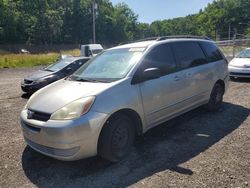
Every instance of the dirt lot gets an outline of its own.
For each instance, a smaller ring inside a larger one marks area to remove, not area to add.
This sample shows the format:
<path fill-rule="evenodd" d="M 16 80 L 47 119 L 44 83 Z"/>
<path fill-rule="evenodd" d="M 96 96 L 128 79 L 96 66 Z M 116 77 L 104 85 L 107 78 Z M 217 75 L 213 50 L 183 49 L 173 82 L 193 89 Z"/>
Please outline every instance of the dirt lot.
<path fill-rule="evenodd" d="M 61 162 L 42 155 L 27 147 L 24 142 L 18 122 L 20 111 L 27 101 L 27 99 L 21 97 L 20 82 L 23 77 L 38 68 L 31 69 L 10 69 L 0 70 L 0 174 L 0 187 L 123 187 L 127 186 L 136 187 L 250 187 L 250 80 L 242 79 L 236 82 L 230 82 L 230 87 L 225 97 L 225 102 L 222 109 L 215 113 L 209 113 L 200 108 L 176 118 L 153 129 L 143 136 L 137 139 L 136 144 L 131 155 L 124 161 L 117 164 L 113 164 L 96 157 L 75 162 Z"/>

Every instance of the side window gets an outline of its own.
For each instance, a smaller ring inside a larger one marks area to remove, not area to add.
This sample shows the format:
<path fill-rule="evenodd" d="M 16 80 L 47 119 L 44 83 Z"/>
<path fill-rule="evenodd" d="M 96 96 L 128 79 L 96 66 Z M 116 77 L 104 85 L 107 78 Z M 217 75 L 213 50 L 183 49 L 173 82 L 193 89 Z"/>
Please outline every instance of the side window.
<path fill-rule="evenodd" d="M 210 42 L 200 42 L 200 43 L 202 47 L 205 51 L 207 55 L 207 58 L 208 62 L 214 62 L 220 60 L 224 59 L 223 58 L 223 56 L 222 56 L 220 51 L 218 49 L 216 45 Z"/>
<path fill-rule="evenodd" d="M 177 42 L 173 43 L 173 48 L 177 63 L 177 64 L 180 69 L 184 69 L 201 65 L 207 63 L 206 58 L 201 48 L 197 42 Z"/>
<path fill-rule="evenodd" d="M 84 60 L 78 60 L 80 61 L 76 61 L 76 67 L 78 68 L 84 64 Z"/>
<path fill-rule="evenodd" d="M 79 68 L 89 60 L 90 59 L 83 59 L 79 60 L 76 62 L 77 66 L 77 68 Z"/>
<path fill-rule="evenodd" d="M 84 60 L 78 60 L 72 63 L 67 67 L 70 67 L 72 70 L 73 73 L 75 71 L 82 66 L 87 60 L 83 59 Z"/>
<path fill-rule="evenodd" d="M 164 75 L 174 72 L 175 72 L 176 68 L 175 60 L 173 54 L 170 44 L 163 44 L 158 46 L 157 46 L 150 51 L 146 56 L 144 59 L 142 66 L 143 70 L 147 69 L 148 68 L 152 68 L 154 67 L 159 68 L 163 76 Z"/>
<path fill-rule="evenodd" d="M 77 63 L 78 62 L 75 62 L 71 63 L 71 64 L 67 66 L 67 68 L 71 68 L 71 72 L 73 72 L 78 68 Z"/>

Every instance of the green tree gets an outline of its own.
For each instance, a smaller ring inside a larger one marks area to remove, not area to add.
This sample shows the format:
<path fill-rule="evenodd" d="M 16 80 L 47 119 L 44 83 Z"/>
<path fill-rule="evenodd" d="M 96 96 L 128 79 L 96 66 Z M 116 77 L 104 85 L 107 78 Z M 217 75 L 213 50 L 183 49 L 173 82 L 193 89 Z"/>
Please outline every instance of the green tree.
<path fill-rule="evenodd" d="M 244 34 L 249 36 L 249 28 L 247 24 L 250 20 L 250 0 L 216 0 L 208 5 L 205 9 L 196 14 L 184 17 L 157 21 L 157 20 L 150 24 L 138 22 L 138 16 L 124 2 L 115 6 L 108 0 L 96 0 L 98 7 L 96 19 L 96 32 L 97 42 L 110 46 L 122 42 L 148 37 L 168 35 L 205 35 L 215 39 L 224 39 L 228 38 L 228 28 L 231 27 L 231 38 L 235 30 L 239 34 Z M 43 44 L 66 43 L 73 43 L 77 44 L 84 43 L 90 43 L 92 40 L 92 0 L 0 0 L 0 43 L 24 43 Z"/>

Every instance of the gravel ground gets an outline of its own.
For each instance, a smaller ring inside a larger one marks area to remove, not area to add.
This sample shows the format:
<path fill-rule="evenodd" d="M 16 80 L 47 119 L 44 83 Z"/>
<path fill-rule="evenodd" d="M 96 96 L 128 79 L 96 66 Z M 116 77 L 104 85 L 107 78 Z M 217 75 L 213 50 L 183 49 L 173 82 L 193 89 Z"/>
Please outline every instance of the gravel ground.
<path fill-rule="evenodd" d="M 201 108 L 192 111 L 165 123 L 149 131 L 143 136 L 137 139 L 135 146 L 130 156 L 125 160 L 117 164 L 113 164 L 97 157 L 73 162 L 66 162 L 58 161 L 40 154 L 27 147 L 23 139 L 20 127 L 18 122 L 20 111 L 27 101 L 20 90 L 20 82 L 23 77 L 38 69 L 38 67 L 27 69 L 4 69 L 0 70 L 0 170 L 0 187 L 123 187 L 127 186 L 138 187 L 250 187 L 250 79 L 241 79 L 236 82 L 230 82 L 230 87 L 225 96 L 225 101 L 222 108 L 217 113 L 209 113 Z"/>

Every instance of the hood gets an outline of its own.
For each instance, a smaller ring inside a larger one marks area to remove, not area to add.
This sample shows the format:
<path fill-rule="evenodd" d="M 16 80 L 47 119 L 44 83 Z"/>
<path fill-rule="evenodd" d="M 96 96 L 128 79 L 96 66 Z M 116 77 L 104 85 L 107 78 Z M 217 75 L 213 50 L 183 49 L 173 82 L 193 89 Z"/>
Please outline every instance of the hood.
<path fill-rule="evenodd" d="M 250 58 L 234 58 L 229 64 L 229 65 L 237 67 L 250 67 Z"/>
<path fill-rule="evenodd" d="M 85 82 L 81 82 L 65 80 L 61 80 L 51 84 L 40 90 L 34 94 L 32 96 L 28 102 L 28 108 L 31 109 L 42 112 L 47 113 L 52 113 L 66 105 L 80 98 L 90 96 L 96 95 L 112 86 L 115 83 L 99 83 Z"/>
<path fill-rule="evenodd" d="M 44 70 L 40 70 L 33 73 L 33 74 L 25 78 L 26 79 L 32 81 L 37 80 L 46 76 L 48 76 L 52 74 L 53 74 L 53 72 Z"/>

